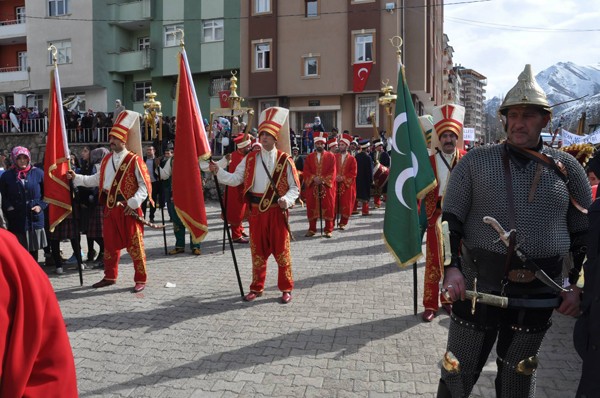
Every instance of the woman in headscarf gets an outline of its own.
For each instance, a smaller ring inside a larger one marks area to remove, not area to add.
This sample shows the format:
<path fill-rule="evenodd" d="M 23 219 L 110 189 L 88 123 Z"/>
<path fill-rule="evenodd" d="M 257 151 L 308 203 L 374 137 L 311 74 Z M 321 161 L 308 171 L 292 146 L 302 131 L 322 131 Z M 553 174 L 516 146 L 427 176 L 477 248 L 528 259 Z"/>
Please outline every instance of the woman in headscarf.
<path fill-rule="evenodd" d="M 32 165 L 30 152 L 26 147 L 18 146 L 12 149 L 11 158 L 14 165 L 0 176 L 0 192 L 2 196 L 2 208 L 6 217 L 9 231 L 13 233 L 19 241 L 30 253 L 37 262 L 37 251 L 48 245 L 44 229 L 44 211 L 48 206 L 43 200 L 43 181 L 44 173 L 42 169 L 37 168 Z"/>

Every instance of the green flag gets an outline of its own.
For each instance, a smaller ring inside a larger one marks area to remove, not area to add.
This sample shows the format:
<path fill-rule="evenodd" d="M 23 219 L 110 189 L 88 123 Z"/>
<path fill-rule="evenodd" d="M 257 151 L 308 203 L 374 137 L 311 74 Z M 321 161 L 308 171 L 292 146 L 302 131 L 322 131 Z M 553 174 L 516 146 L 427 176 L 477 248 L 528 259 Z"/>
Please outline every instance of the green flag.
<path fill-rule="evenodd" d="M 400 66 L 399 71 L 395 117 L 392 130 L 393 136 L 389 139 L 391 143 L 391 164 L 388 182 L 388 190 L 384 222 L 384 240 L 389 250 L 395 257 L 400 266 L 406 266 L 416 261 L 422 255 L 422 237 L 419 219 L 418 199 L 424 198 L 425 194 L 435 187 L 436 181 L 430 162 L 424 137 L 404 75 L 404 67 Z"/>

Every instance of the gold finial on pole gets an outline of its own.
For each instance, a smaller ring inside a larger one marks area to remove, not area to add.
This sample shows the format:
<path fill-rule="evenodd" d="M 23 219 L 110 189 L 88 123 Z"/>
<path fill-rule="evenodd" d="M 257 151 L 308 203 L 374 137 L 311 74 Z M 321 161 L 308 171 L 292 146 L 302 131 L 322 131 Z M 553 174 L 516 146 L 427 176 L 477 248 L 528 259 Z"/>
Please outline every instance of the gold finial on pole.
<path fill-rule="evenodd" d="M 178 33 L 178 31 L 181 35 L 180 42 L 180 47 L 184 48 L 184 31 L 181 29 L 176 29 L 175 32 Z"/>
<path fill-rule="evenodd" d="M 158 93 L 150 92 L 145 95 L 148 99 L 143 105 L 145 112 L 144 122 L 146 129 L 146 138 L 148 141 L 148 134 L 150 139 L 158 138 L 159 141 L 162 141 L 162 123 L 161 102 L 154 100 Z M 157 127 L 156 119 L 157 115 L 159 118 L 158 125 Z"/>
<path fill-rule="evenodd" d="M 52 44 L 51 43 L 47 50 L 52 52 L 52 56 L 53 64 L 55 67 L 57 64 L 57 55 L 58 51 L 56 47 Z"/>
<path fill-rule="evenodd" d="M 399 36 L 393 36 L 393 37 L 389 39 L 392 46 L 396 48 L 396 52 L 399 64 L 401 61 L 401 50 L 403 43 L 403 39 Z"/>
<path fill-rule="evenodd" d="M 379 104 L 384 108 L 387 121 L 387 131 L 386 129 L 387 136 L 390 136 L 391 132 L 394 115 L 395 105 L 397 99 L 397 95 L 393 93 L 393 87 L 389 85 L 389 80 L 382 81 L 382 85 L 381 91 L 383 95 L 378 99 Z"/>
<path fill-rule="evenodd" d="M 238 109 L 240 108 L 240 104 L 243 99 L 238 95 L 236 91 L 237 89 L 237 71 L 233 70 L 235 71 L 231 71 L 230 86 L 230 93 L 228 98 L 229 104 L 231 109 Z"/>

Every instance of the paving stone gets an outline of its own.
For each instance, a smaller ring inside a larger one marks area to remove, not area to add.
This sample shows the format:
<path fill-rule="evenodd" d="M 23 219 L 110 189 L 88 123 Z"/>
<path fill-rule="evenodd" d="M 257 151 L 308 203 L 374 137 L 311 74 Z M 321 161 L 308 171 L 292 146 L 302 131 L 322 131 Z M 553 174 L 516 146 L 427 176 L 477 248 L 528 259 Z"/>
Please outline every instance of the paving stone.
<path fill-rule="evenodd" d="M 432 323 L 423 323 L 412 307 L 413 293 L 412 268 L 399 269 L 381 241 L 383 210 L 374 210 L 371 218 L 351 217 L 348 230 L 334 233 L 333 239 L 303 237 L 307 225 L 305 208 L 293 208 L 290 213 L 291 227 L 297 239 L 291 246 L 295 282 L 294 299 L 289 305 L 280 305 L 276 263 L 270 258 L 264 295 L 250 304 L 241 300 L 230 252 L 221 253 L 222 225 L 217 204 L 207 202 L 209 232 L 202 244 L 203 254 L 198 257 L 186 254 L 164 257 L 162 232 L 145 230 L 149 280 L 145 291 L 140 295 L 130 294 L 134 271 L 130 257 L 123 251 L 118 284 L 102 289 L 91 289 L 90 285 L 103 277 L 101 270 L 84 270 L 84 287 L 79 287 L 77 272 L 70 270 L 58 278 L 47 268 L 66 322 L 75 358 L 80 396 L 89 397 L 336 397 L 434 397 L 440 375 L 439 364 L 445 350 L 449 318 L 441 313 Z M 572 347 L 573 319 L 555 313 L 552 326 L 542 345 L 537 376 L 537 398 L 571 397 L 575 394 L 582 363 Z M 493 350 L 473 391 L 473 397 L 492 397 L 496 369 Z M 245 292 L 251 280 L 251 263 L 249 246 L 235 245 L 235 252 Z M 424 267 L 421 261 L 417 267 L 419 294 L 422 284 Z M 169 248 L 175 244 L 170 228 L 167 234 Z M 69 244 L 62 244 L 64 255 L 71 256 Z M 164 288 L 166 282 L 176 283 L 176 288 Z"/>

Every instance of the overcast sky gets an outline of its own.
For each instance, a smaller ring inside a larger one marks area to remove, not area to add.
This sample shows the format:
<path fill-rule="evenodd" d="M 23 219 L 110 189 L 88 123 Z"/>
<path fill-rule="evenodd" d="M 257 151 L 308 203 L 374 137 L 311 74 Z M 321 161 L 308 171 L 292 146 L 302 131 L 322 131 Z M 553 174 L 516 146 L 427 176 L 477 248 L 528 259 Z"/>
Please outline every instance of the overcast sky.
<path fill-rule="evenodd" d="M 454 49 L 453 62 L 475 70 L 487 77 L 486 99 L 505 94 L 515 83 L 525 64 L 530 63 L 535 74 L 560 61 L 571 61 L 580 65 L 600 65 L 600 0 L 498 0 L 465 2 L 465 0 L 446 0 L 444 10 L 444 30 L 449 38 L 449 43 Z"/>

